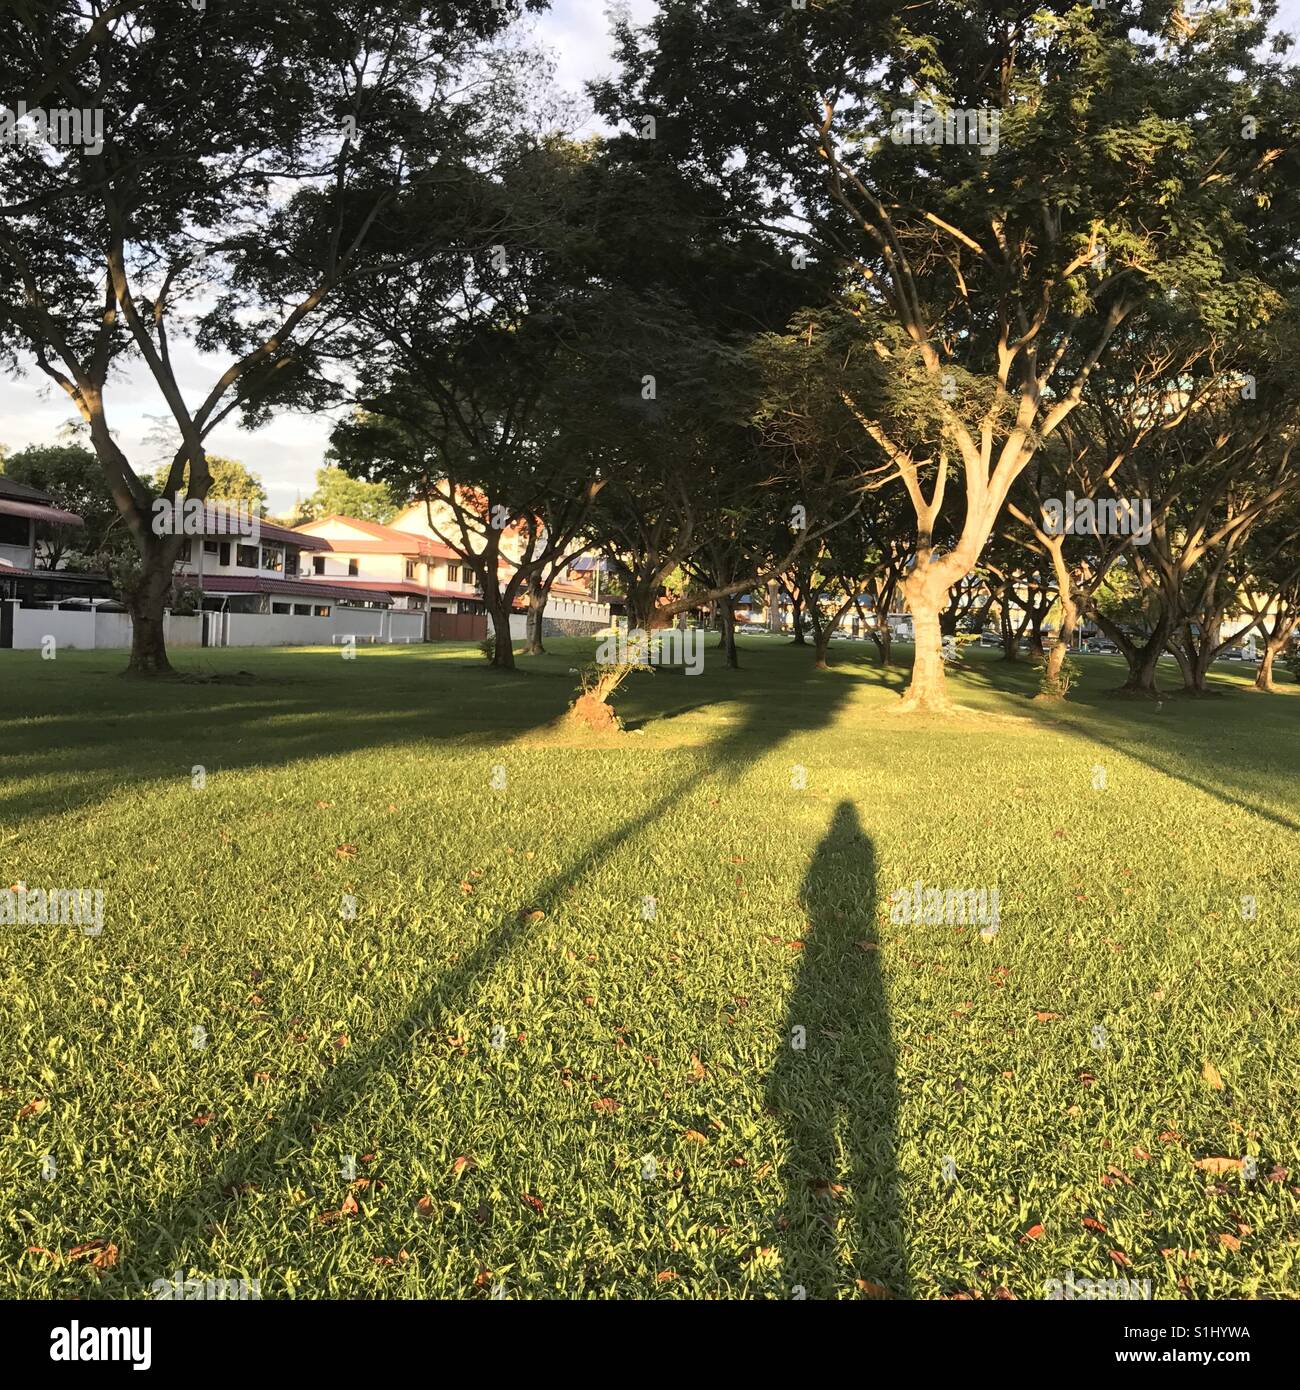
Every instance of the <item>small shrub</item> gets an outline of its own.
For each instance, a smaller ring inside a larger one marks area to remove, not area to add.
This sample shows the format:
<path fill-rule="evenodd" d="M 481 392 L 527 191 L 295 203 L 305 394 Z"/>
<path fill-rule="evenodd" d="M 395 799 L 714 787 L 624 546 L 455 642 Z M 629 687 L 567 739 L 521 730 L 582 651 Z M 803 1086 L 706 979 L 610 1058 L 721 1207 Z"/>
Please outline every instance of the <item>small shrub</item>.
<path fill-rule="evenodd" d="M 200 590 L 192 586 L 178 586 L 174 592 L 171 605 L 172 616 L 184 617 L 195 616 L 200 610 L 202 596 Z"/>

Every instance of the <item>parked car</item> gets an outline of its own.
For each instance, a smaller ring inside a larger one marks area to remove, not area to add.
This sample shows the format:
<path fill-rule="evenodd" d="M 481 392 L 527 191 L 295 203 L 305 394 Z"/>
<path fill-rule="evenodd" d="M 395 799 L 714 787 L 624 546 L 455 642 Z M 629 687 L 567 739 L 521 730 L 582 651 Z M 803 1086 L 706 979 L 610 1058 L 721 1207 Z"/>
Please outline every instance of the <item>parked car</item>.
<path fill-rule="evenodd" d="M 1099 653 L 1114 654 L 1118 652 L 1118 646 L 1108 638 L 1100 637 L 1092 639 L 1089 645 L 1089 650 Z"/>
<path fill-rule="evenodd" d="M 1221 661 L 1245 661 L 1248 659 L 1245 649 L 1240 646 L 1231 646 L 1223 649 L 1219 654 L 1217 659 Z"/>

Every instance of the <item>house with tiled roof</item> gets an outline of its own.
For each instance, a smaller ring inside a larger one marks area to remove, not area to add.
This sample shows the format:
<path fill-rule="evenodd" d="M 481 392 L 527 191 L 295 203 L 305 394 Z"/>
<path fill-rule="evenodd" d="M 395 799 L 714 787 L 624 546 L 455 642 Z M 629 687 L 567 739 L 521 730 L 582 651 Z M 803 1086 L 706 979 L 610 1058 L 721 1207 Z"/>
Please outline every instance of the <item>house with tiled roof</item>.
<path fill-rule="evenodd" d="M 395 600 L 383 589 L 364 594 L 347 587 L 312 583 L 311 562 L 316 553 L 329 549 L 326 542 L 257 517 L 254 525 L 243 510 L 220 500 L 204 504 L 202 517 L 192 521 L 197 534 L 185 538 L 174 571 L 178 587 L 198 589 L 204 611 L 307 617 L 329 617 L 335 604 L 390 607 Z"/>
<path fill-rule="evenodd" d="M 54 603 L 105 600 L 112 594 L 108 575 L 46 567 L 41 547 L 42 535 L 49 528 L 82 528 L 84 518 L 58 506 L 53 496 L 41 490 L 0 475 L 0 648 L 14 645 L 14 613 L 16 607 L 46 607 Z"/>
<path fill-rule="evenodd" d="M 313 582 L 327 583 L 358 595 L 358 602 L 374 592 L 388 595 L 396 608 L 433 612 L 480 614 L 484 611 L 481 594 L 471 568 L 462 563 L 455 551 L 433 537 L 350 516 L 334 515 L 302 524 L 293 531 L 314 547 L 306 577 Z"/>
<path fill-rule="evenodd" d="M 556 579 L 550 588 L 544 618 L 547 632 L 565 632 L 576 635 L 601 629 L 610 622 L 609 604 L 594 597 L 587 576 L 570 565 L 564 574 Z M 438 535 L 430 521 L 430 507 L 422 500 L 411 503 L 393 520 L 389 529 L 425 541 L 454 556 Z M 503 580 L 511 574 L 524 547 L 523 529 L 514 525 L 503 532 L 500 572 Z M 435 501 L 431 510 L 443 535 L 455 535 L 455 525 L 450 508 Z M 522 594 L 516 601 L 517 617 L 510 619 L 516 636 L 523 637 L 524 613 L 528 604 Z M 480 600 L 475 611 L 485 611 Z M 459 569 L 463 576 L 466 567 L 462 562 Z"/>
<path fill-rule="evenodd" d="M 56 506 L 53 496 L 31 486 L 15 481 L 0 474 L 0 568 L 35 572 L 38 555 L 38 526 L 83 527 L 83 517 Z"/>

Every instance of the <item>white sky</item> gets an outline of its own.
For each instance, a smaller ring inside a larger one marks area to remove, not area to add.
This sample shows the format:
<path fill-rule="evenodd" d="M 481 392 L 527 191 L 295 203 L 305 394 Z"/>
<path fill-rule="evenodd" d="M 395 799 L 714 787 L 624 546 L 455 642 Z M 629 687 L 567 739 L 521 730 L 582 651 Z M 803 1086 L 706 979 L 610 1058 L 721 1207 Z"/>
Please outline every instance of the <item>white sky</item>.
<path fill-rule="evenodd" d="M 298 495 L 312 492 L 315 472 L 321 465 L 330 429 L 329 418 L 283 415 L 258 432 L 245 432 L 232 425 L 219 427 L 209 439 L 209 451 L 239 459 L 264 480 L 272 513 L 286 510 Z M 532 19 L 537 37 L 555 54 L 557 84 L 580 94 L 584 82 L 614 69 L 604 0 L 551 0 L 550 12 Z M 59 428 L 73 418 L 76 413 L 61 393 L 34 370 L 21 378 L 0 377 L 0 443 L 12 450 L 31 444 L 55 442 Z M 114 379 L 106 395 L 109 423 L 126 454 L 140 471 L 152 471 L 151 449 L 144 444 L 153 417 L 166 416 L 166 406 L 147 372 L 139 371 Z M 174 357 L 183 390 L 192 403 L 202 399 L 227 361 L 199 354 L 184 344 L 174 344 Z M 1300 0 L 1280 0 L 1281 27 L 1300 32 Z M 626 0 L 636 21 L 645 22 L 656 10 L 655 0 Z"/>

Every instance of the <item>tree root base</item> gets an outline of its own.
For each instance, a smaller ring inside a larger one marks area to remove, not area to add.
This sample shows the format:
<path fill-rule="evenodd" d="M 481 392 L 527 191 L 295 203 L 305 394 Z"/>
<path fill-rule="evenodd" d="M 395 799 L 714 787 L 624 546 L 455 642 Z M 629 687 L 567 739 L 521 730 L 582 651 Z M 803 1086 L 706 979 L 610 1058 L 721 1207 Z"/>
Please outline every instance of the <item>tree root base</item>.
<path fill-rule="evenodd" d="M 623 726 L 617 715 L 609 704 L 590 695 L 582 695 L 576 699 L 568 712 L 568 719 L 597 733 L 615 733 L 622 732 Z"/>
<path fill-rule="evenodd" d="M 898 705 L 893 707 L 892 714 L 901 715 L 917 713 L 950 716 L 957 714 L 960 708 L 946 698 L 905 696 Z"/>

